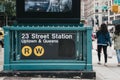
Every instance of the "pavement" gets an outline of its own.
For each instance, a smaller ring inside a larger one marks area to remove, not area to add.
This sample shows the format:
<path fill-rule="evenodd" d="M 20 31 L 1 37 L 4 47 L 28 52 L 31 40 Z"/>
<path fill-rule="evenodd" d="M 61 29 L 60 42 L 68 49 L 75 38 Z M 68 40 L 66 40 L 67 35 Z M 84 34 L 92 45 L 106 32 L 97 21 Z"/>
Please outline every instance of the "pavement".
<path fill-rule="evenodd" d="M 113 44 L 111 48 L 108 47 L 108 59 L 107 66 L 104 66 L 104 55 L 102 51 L 101 56 L 101 61 L 102 59 L 101 63 L 103 64 L 100 65 L 96 63 L 98 62 L 97 53 L 96 48 L 97 50 L 96 46 L 97 48 L 96 41 L 97 40 L 93 41 L 92 57 L 93 65 L 93 69 L 96 73 L 96 77 L 97 75 L 96 80 L 120 80 L 120 67 L 117 66 L 118 62 L 117 64 L 117 59 L 116 54 L 114 48 L 114 44 L 112 41 Z M 112 55 L 111 53 L 112 51 Z"/>
<path fill-rule="evenodd" d="M 93 42 L 92 57 L 93 69 L 96 73 L 96 80 L 120 80 L 120 67 L 117 66 L 117 59 L 116 54 L 113 48 L 114 44 L 112 47 L 112 49 L 110 48 L 107 49 L 109 50 L 107 51 L 113 50 L 112 53 L 112 57 L 111 54 L 109 54 L 109 51 L 108 54 L 109 57 L 110 55 L 110 58 L 108 57 L 108 61 L 107 66 L 104 66 L 104 55 L 102 51 L 101 56 L 101 63 L 102 63 L 101 65 L 97 64 L 98 61 L 96 47 L 97 47 L 96 42 L 96 40 L 94 41 Z M 60 78 L 47 78 L 33 77 L 0 77 L 0 80 L 92 80 L 90 79 L 77 79 L 79 78 L 74 79 Z M 2 49 L 4 48 L 0 49 L 0 70 L 3 70 L 3 57 L 4 49 Z"/>

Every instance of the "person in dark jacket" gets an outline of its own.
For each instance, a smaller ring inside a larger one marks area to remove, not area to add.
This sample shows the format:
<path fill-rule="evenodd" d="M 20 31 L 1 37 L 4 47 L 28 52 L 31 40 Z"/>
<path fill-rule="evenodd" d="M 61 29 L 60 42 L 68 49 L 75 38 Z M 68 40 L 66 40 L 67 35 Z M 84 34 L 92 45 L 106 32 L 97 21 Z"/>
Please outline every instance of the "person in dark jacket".
<path fill-rule="evenodd" d="M 100 30 L 96 33 L 97 41 L 98 55 L 98 62 L 99 60 L 98 64 L 101 64 L 100 60 L 101 62 L 101 51 L 102 49 L 104 54 L 105 64 L 103 65 L 107 66 L 107 49 L 108 43 L 111 47 L 111 44 L 110 35 L 107 29 L 107 25 L 104 23 L 102 24 L 101 25 Z"/>

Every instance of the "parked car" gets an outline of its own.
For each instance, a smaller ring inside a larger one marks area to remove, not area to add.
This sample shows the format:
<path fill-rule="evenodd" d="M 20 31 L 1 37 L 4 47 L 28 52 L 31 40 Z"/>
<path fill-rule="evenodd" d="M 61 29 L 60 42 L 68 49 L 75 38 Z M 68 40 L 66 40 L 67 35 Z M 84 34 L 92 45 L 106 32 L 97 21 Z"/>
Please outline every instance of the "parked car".
<path fill-rule="evenodd" d="M 4 44 L 4 32 L 2 28 L 0 28 L 0 46 L 2 46 L 3 48 Z"/>

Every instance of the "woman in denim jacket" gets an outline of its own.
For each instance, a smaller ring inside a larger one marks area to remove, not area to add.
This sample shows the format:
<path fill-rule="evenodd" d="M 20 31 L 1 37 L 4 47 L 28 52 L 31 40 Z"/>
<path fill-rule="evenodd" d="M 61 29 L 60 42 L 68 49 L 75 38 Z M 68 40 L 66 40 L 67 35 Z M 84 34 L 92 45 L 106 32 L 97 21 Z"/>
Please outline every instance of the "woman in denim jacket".
<path fill-rule="evenodd" d="M 110 35 L 107 29 L 107 26 L 104 22 L 103 25 L 102 23 L 99 31 L 98 31 L 96 35 L 97 37 L 97 41 L 98 55 L 98 62 L 99 60 L 98 64 L 101 64 L 100 60 L 101 62 L 101 50 L 103 49 L 104 54 L 105 64 L 103 65 L 107 66 L 107 49 L 108 43 L 111 47 L 111 44 Z"/>

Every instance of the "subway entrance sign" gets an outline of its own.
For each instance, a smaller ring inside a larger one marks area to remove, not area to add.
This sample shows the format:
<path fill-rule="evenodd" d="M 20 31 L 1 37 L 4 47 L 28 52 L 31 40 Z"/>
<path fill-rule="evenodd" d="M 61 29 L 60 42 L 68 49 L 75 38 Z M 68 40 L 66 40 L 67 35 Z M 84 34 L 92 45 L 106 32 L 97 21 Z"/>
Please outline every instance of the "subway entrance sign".
<path fill-rule="evenodd" d="M 70 71 L 89 71 L 95 73 L 93 72 L 92 61 L 91 49 L 92 47 L 92 41 L 91 37 L 92 29 L 91 27 L 83 27 L 79 25 L 66 25 L 68 24 L 64 25 L 59 24 L 61 25 L 49 25 L 29 26 L 24 26 L 20 25 L 11 27 L 4 27 L 5 33 L 4 39 L 5 43 L 4 54 L 4 71 L 63 71 L 61 70 Z M 94 75 L 91 77 L 95 77 Z"/>
<path fill-rule="evenodd" d="M 77 75 L 83 78 L 83 77 L 90 78 L 95 78 L 95 72 L 93 71 L 92 62 L 92 55 L 91 51 L 92 47 L 92 41 L 91 37 L 92 29 L 91 27 L 82 27 L 79 25 L 53 25 L 42 25 L 38 26 L 16 26 L 6 27 L 4 28 L 5 32 L 4 40 L 5 42 L 4 55 L 4 65 L 3 67 L 6 75 L 8 75 L 10 73 L 6 74 L 6 71 L 11 71 L 11 74 L 20 75 L 20 76 L 28 74 L 26 72 L 30 71 L 30 73 L 33 72 L 31 73 L 38 71 L 42 72 L 43 71 L 47 71 L 47 73 L 48 73 L 52 71 L 57 73 L 57 75 L 60 75 L 59 72 L 63 75 L 65 73 L 71 74 L 75 74 L 75 76 Z M 20 72 L 18 71 L 23 71 L 23 73 L 17 74 Z M 38 73 L 38 75 L 41 75 L 43 73 Z M 17 71 L 17 73 L 14 72 Z"/>
<path fill-rule="evenodd" d="M 22 26 L 6 27 L 4 28 L 5 32 L 4 40 L 5 42 L 4 58 L 5 58 L 4 66 L 4 70 L 87 70 L 91 71 L 92 69 L 91 49 L 92 45 L 91 35 L 92 29 L 91 27 L 82 27 L 79 25 L 53 25 L 46 26 L 40 25 L 39 27 L 37 26 Z"/>
<path fill-rule="evenodd" d="M 76 52 L 75 49 L 76 33 L 74 32 L 61 32 L 57 33 L 59 32 L 48 33 L 42 32 L 43 33 L 37 32 L 21 32 L 20 34 L 19 32 L 20 38 L 20 42 L 19 42 L 21 46 L 20 49 L 21 47 L 21 59 L 38 59 L 36 60 L 41 59 L 39 60 L 44 59 L 75 59 Z"/>

